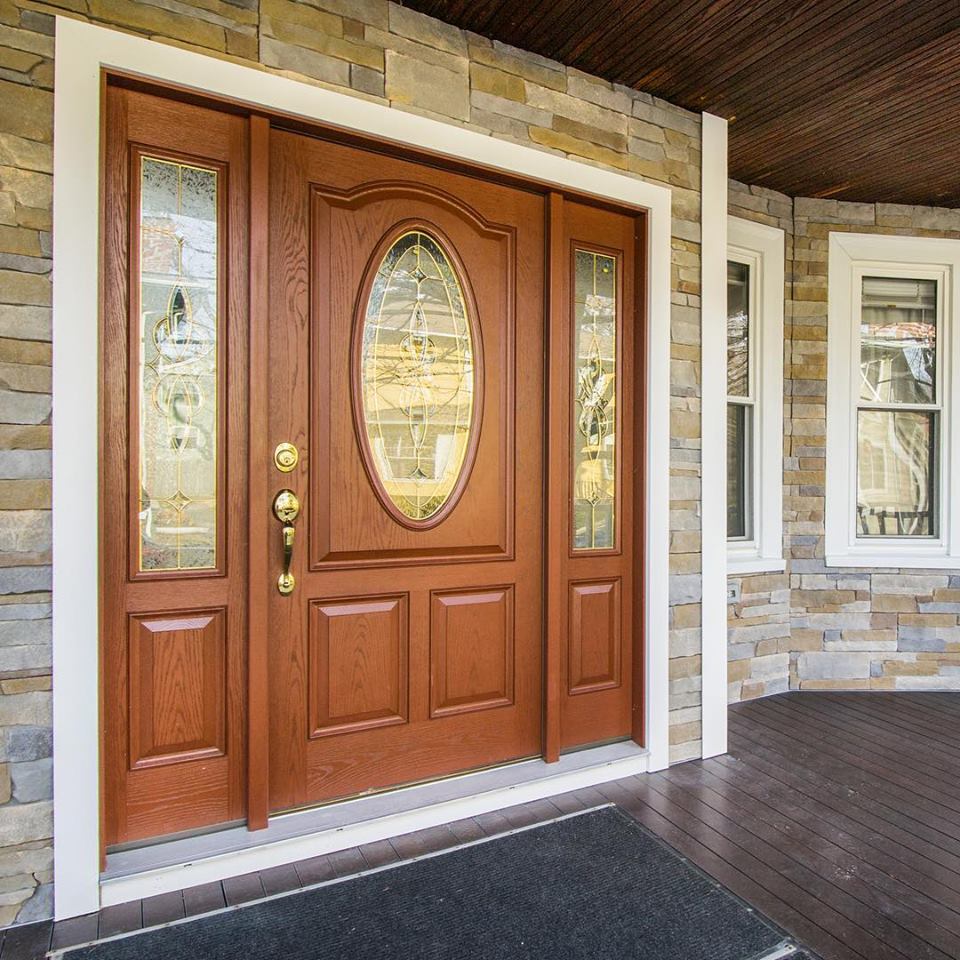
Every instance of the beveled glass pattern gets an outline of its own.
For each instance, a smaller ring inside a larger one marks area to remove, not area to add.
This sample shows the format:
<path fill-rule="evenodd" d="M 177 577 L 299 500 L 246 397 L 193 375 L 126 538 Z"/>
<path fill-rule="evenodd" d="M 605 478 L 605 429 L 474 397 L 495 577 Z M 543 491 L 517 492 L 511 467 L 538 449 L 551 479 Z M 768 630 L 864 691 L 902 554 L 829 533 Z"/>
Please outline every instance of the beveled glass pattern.
<path fill-rule="evenodd" d="M 139 276 L 140 307 L 139 418 L 139 570 L 166 571 L 213 568 L 217 565 L 218 357 L 217 332 L 218 302 L 218 172 L 212 169 L 143 156 L 140 171 L 140 231 Z"/>
<path fill-rule="evenodd" d="M 727 391 L 729 396 L 748 396 L 750 392 L 749 385 L 749 328 L 750 324 L 749 309 L 750 269 L 748 265 L 728 260 L 727 268 Z"/>
<path fill-rule="evenodd" d="M 864 277 L 862 283 L 861 327 L 860 332 L 860 399 L 867 402 L 926 404 L 936 401 L 937 301 L 936 280 Z"/>
<path fill-rule="evenodd" d="M 934 502 L 935 452 L 935 412 L 861 409 L 858 414 L 858 536 L 903 536 L 928 537 L 936 535 Z"/>
<path fill-rule="evenodd" d="M 578 248 L 575 252 L 574 289 L 573 422 L 572 437 L 573 463 L 573 545 L 576 550 L 613 549 L 616 545 L 617 441 L 617 293 L 616 258 Z"/>
<path fill-rule="evenodd" d="M 397 238 L 385 255 L 375 276 L 365 313 L 360 371 L 363 423 L 379 483 L 396 508 L 408 519 L 424 522 L 439 513 L 456 489 L 470 445 L 475 389 L 475 348 L 462 287 L 450 258 L 437 239 L 423 231 L 410 231 Z"/>

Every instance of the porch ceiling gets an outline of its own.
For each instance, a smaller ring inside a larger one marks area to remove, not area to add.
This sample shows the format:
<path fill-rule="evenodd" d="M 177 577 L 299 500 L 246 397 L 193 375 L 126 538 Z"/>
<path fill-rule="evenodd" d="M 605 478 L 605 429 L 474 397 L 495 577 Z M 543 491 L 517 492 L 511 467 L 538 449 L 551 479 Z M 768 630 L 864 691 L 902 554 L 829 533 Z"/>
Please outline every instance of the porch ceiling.
<path fill-rule="evenodd" d="M 730 176 L 798 196 L 955 206 L 960 202 L 960 8 L 958 0 L 621 0 L 526 0 L 404 0 L 406 5 L 450 23 L 660 97 L 692 110 L 705 110 L 730 119 Z"/>

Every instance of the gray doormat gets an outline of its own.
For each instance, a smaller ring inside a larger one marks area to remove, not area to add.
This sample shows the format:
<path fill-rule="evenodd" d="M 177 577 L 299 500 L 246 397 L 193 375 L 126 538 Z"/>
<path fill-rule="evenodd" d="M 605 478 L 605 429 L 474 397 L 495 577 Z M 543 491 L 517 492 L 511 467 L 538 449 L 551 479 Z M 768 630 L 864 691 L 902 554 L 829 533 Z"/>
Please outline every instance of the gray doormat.
<path fill-rule="evenodd" d="M 66 960 L 260 960 L 267 957 L 288 960 L 518 960 L 753 960 L 770 955 L 783 956 L 784 935 L 616 808 L 606 807 L 366 874 L 211 915 L 63 952 Z"/>

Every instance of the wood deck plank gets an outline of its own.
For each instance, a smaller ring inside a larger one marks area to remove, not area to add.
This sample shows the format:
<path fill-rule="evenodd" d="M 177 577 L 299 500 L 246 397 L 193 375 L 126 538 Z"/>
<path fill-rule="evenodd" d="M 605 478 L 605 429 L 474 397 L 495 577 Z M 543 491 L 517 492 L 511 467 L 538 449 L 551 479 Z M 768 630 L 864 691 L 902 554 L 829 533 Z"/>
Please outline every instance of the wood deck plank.
<path fill-rule="evenodd" d="M 960 855 L 960 819 L 953 810 L 940 805 L 936 799 L 929 796 L 930 791 L 900 774 L 896 764 L 882 765 L 863 758 L 857 751 L 858 744 L 837 744 L 836 737 L 832 739 L 804 726 L 802 741 L 796 741 L 797 722 L 757 702 L 756 723 L 751 726 L 750 735 L 765 743 L 772 742 L 777 749 L 793 749 L 793 757 L 813 771 L 853 789 L 872 801 L 892 809 L 901 811 L 919 826 L 935 830 L 947 848 Z"/>
<path fill-rule="evenodd" d="M 851 801 L 852 792 L 842 784 L 830 781 L 826 778 L 798 768 L 791 759 L 781 754 L 762 750 L 754 743 L 745 748 L 741 746 L 736 731 L 731 730 L 731 749 L 739 753 L 735 761 L 742 763 L 748 757 L 748 765 L 800 790 L 812 798 L 825 815 L 840 816 L 868 831 L 881 843 L 891 842 L 918 855 L 918 864 L 926 865 L 929 871 L 942 869 L 948 872 L 940 874 L 942 882 L 960 891 L 960 857 L 943 849 L 935 832 L 926 830 L 895 810 Z M 720 763 L 731 763 L 731 757 L 715 758 Z"/>
<path fill-rule="evenodd" d="M 219 880 L 184 889 L 183 893 L 186 916 L 192 916 L 200 915 L 224 908 L 226 904 L 222 884 Z"/>
<path fill-rule="evenodd" d="M 819 896 L 824 894 L 849 918 L 864 925 L 911 956 L 936 958 L 960 956 L 960 937 L 950 931 L 960 920 L 960 914 L 934 904 L 905 884 L 899 882 L 839 847 L 823 842 L 823 838 L 783 815 L 766 810 L 763 803 L 742 804 L 747 795 L 733 795 L 721 785 L 709 783 L 706 777 L 664 775 L 652 778 L 653 787 L 676 801 L 678 791 L 682 798 L 679 803 L 687 810 L 721 828 L 731 821 L 741 833 L 740 839 L 748 849 L 760 849 L 766 862 L 774 866 L 771 855 L 782 865 L 784 857 L 791 861 L 780 871 L 806 881 L 805 886 Z"/>

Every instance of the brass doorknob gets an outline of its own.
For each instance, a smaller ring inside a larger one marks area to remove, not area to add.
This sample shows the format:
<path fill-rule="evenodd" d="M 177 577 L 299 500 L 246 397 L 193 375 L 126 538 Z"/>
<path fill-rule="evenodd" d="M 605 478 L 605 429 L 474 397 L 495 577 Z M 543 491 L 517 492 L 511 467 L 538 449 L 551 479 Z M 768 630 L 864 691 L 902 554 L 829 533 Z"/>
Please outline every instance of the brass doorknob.
<path fill-rule="evenodd" d="M 273 511 L 277 520 L 284 524 L 292 524 L 296 519 L 300 510 L 300 504 L 297 496 L 291 489 L 284 489 L 276 494 L 273 505 Z"/>
<path fill-rule="evenodd" d="M 295 531 L 294 523 L 300 511 L 300 503 L 295 493 L 288 489 L 283 489 L 275 497 L 273 504 L 273 512 L 276 518 L 282 525 L 282 531 L 284 558 L 284 568 L 278 578 L 277 584 L 279 592 L 286 596 L 293 592 L 295 585 L 295 578 L 291 571 Z"/>

